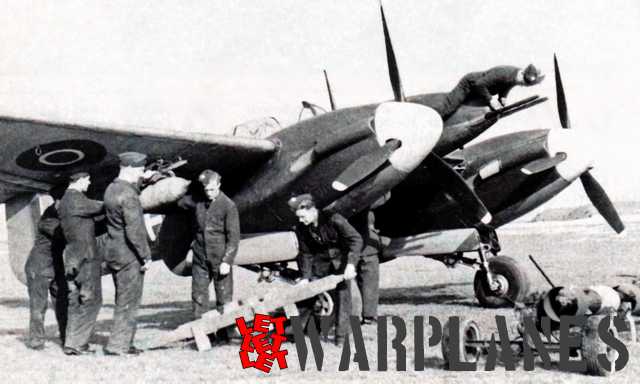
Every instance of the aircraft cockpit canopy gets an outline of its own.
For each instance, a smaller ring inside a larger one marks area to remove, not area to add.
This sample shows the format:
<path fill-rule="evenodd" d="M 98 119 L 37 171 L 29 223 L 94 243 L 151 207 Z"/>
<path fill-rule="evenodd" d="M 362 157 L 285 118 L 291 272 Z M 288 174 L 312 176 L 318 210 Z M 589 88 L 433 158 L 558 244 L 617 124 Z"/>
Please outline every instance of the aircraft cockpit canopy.
<path fill-rule="evenodd" d="M 263 139 L 283 129 L 278 120 L 274 117 L 265 117 L 263 118 L 255 119 L 236 125 L 233 130 L 233 136 L 244 137 L 259 139 Z"/>

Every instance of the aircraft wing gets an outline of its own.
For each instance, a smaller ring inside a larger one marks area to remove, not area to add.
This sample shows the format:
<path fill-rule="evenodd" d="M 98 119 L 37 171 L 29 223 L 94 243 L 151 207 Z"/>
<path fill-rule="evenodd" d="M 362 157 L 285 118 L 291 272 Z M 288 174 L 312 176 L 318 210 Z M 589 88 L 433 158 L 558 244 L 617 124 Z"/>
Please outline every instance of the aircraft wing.
<path fill-rule="evenodd" d="M 148 154 L 150 160 L 161 159 L 172 161 L 179 159 L 187 160 L 187 164 L 175 170 L 177 175 L 191 179 L 204 169 L 209 168 L 216 170 L 223 176 L 226 191 L 231 192 L 267 161 L 276 150 L 278 145 L 269 140 L 186 132 L 154 132 L 134 128 L 102 128 L 93 126 L 56 123 L 0 116 L 0 132 L 3 144 L 0 154 L 0 204 L 19 193 L 48 191 L 52 186 L 65 181 L 69 174 L 82 170 L 92 172 L 92 193 L 100 196 L 108 184 L 118 173 L 118 154 L 127 151 L 135 151 Z"/>

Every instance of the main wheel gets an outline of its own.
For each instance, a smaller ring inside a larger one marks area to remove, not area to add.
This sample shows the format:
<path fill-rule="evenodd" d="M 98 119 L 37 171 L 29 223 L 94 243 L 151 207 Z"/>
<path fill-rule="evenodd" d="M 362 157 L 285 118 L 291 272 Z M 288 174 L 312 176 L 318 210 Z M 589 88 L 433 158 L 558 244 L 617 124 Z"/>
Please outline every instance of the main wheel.
<path fill-rule="evenodd" d="M 608 315 L 595 315 L 588 317 L 587 324 L 583 327 L 582 338 L 582 358 L 586 361 L 588 374 L 600 376 L 608 376 L 616 372 L 616 362 L 619 357 L 618 351 L 608 346 L 600 337 L 598 333 L 598 329 L 600 322 Z M 620 340 L 619 331 L 612 320 L 609 326 L 609 332 L 616 338 Z M 610 366 L 610 370 L 603 367 L 598 360 L 598 355 L 604 355 Z"/>
<path fill-rule="evenodd" d="M 478 361 L 482 353 L 482 349 L 480 345 L 472 345 L 468 342 L 477 342 L 481 340 L 481 335 L 479 326 L 473 321 L 460 316 L 458 327 L 459 341 L 456 346 L 452 344 L 451 335 L 454 331 L 451 327 L 451 320 L 447 321 L 443 328 L 443 334 L 441 344 L 443 358 L 448 369 L 453 351 L 459 351 L 460 359 L 461 362 L 474 362 Z"/>
<path fill-rule="evenodd" d="M 478 271 L 475 276 L 474 281 L 474 292 L 481 306 L 491 308 L 511 306 L 516 302 L 522 301 L 528 293 L 530 284 L 527 275 L 518 262 L 513 258 L 506 256 L 495 256 L 489 260 L 489 272 L 495 284 L 495 287 L 490 287 L 487 281 L 487 277 L 484 271 Z"/>

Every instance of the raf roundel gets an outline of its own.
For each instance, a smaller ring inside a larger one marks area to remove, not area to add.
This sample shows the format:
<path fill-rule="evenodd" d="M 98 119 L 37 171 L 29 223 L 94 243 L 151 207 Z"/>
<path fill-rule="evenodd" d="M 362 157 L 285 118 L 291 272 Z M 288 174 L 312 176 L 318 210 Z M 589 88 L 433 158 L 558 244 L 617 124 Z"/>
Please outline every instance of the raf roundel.
<path fill-rule="evenodd" d="M 38 161 L 45 165 L 55 166 L 59 166 L 70 165 L 78 162 L 84 159 L 85 155 L 82 151 L 75 149 L 60 149 L 45 153 L 39 156 Z"/>
<path fill-rule="evenodd" d="M 86 140 L 66 140 L 45 144 L 32 148 L 21 153 L 16 160 L 17 165 L 23 168 L 39 171 L 61 170 L 68 166 L 89 165 L 95 164 L 103 160 L 106 154 L 106 150 L 101 144 Z"/>

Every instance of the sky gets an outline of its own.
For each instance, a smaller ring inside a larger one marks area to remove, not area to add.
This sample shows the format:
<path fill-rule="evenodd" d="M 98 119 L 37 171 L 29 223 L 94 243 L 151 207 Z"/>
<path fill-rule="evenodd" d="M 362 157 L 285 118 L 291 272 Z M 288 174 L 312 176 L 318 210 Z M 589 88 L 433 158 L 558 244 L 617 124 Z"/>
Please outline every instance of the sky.
<path fill-rule="evenodd" d="M 39 1 L 0 0 L 0 115 L 110 126 L 228 134 L 237 123 L 272 115 L 285 125 L 296 122 L 302 99 L 329 107 L 322 70 L 328 71 L 337 105 L 343 107 L 391 99 L 392 93 L 388 79 L 378 0 L 328 1 L 218 1 L 118 0 L 89 2 L 77 0 Z M 502 120 L 479 139 L 524 129 L 560 129 L 555 106 L 552 55 L 558 53 L 574 129 L 584 132 L 583 144 L 592 150 L 595 164 L 594 174 L 614 200 L 640 200 L 640 176 L 636 158 L 640 136 L 637 89 L 640 84 L 640 4 L 637 0 L 579 1 L 551 1 L 385 0 L 384 4 L 406 94 L 449 91 L 465 73 L 504 64 L 524 66 L 533 62 L 548 74 L 546 81 L 534 88 L 513 90 L 511 101 L 536 93 L 551 98 L 550 102 Z M 552 205 L 576 205 L 588 202 L 578 182 L 553 200 Z"/>

